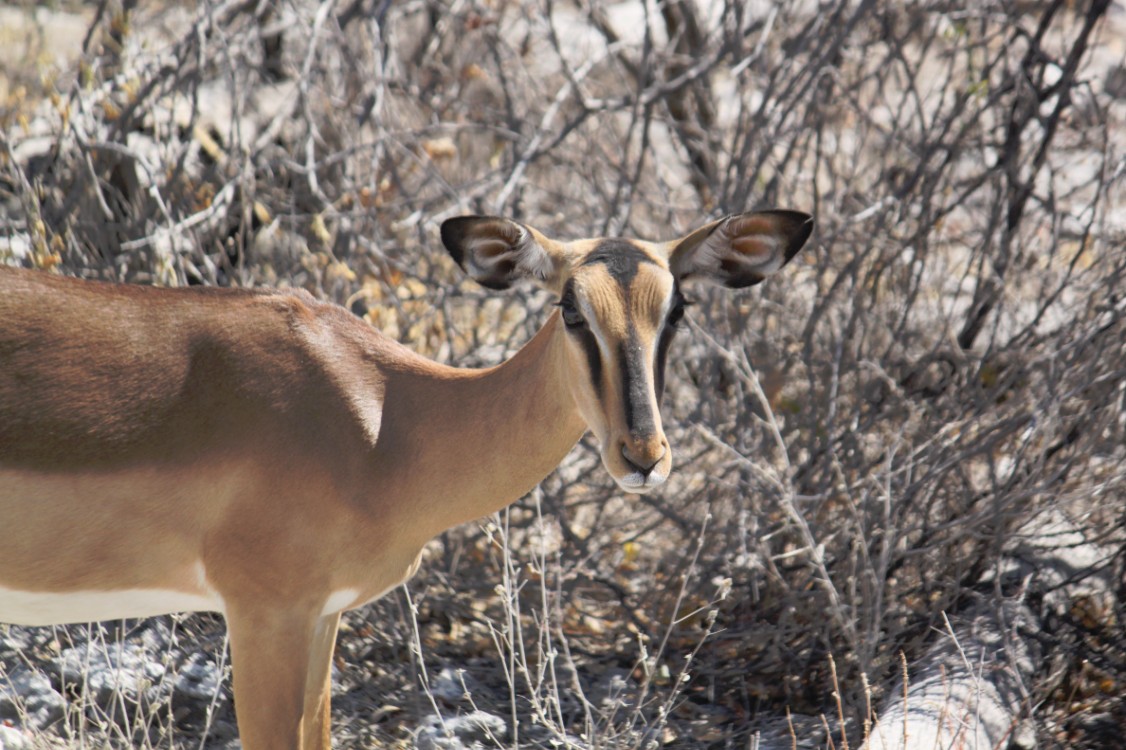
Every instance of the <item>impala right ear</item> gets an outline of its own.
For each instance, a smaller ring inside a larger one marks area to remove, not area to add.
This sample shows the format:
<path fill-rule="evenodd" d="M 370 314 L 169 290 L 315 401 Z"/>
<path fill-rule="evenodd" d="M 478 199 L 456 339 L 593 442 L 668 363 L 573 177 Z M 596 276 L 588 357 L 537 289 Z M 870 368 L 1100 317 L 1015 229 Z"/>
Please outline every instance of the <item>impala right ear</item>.
<path fill-rule="evenodd" d="M 487 288 L 500 290 L 507 289 L 518 279 L 529 279 L 543 287 L 558 292 L 561 285 L 562 272 L 568 261 L 563 247 L 532 228 L 504 218 L 485 216 L 465 216 L 446 220 L 441 227 L 441 238 L 449 253 L 471 278 Z"/>
<path fill-rule="evenodd" d="M 741 288 L 757 284 L 789 262 L 805 244 L 813 229 L 813 219 L 808 214 L 786 210 L 765 210 L 733 215 L 711 223 L 680 239 L 666 244 L 671 271 L 679 279 L 697 277 L 731 288 Z"/>

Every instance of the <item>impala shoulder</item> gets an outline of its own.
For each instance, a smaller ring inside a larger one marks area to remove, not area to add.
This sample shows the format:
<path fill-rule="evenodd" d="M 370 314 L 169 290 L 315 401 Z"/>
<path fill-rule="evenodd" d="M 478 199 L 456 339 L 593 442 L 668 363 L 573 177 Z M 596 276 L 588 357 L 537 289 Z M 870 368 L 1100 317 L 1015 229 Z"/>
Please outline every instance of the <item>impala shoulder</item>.
<path fill-rule="evenodd" d="M 244 301 L 267 314 L 277 315 L 291 325 L 300 321 L 313 319 L 323 314 L 323 309 L 332 307 L 320 301 L 306 290 L 298 288 L 281 288 L 275 289 L 254 290 Z"/>
<path fill-rule="evenodd" d="M 373 328 L 340 306 L 320 301 L 304 291 L 280 291 L 265 301 L 281 314 L 289 334 L 295 337 L 300 355 L 300 365 L 309 379 L 323 380 L 323 385 L 348 412 L 368 443 L 374 445 L 380 435 L 386 378 L 382 364 L 389 341 Z"/>

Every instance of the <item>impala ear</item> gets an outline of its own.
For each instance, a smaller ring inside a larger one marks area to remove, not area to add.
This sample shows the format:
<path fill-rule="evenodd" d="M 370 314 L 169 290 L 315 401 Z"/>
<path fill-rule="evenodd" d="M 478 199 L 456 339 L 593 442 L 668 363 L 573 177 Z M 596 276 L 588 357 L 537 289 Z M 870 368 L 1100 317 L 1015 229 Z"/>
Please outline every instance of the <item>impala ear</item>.
<path fill-rule="evenodd" d="M 441 227 L 441 238 L 449 253 L 471 278 L 487 288 L 500 290 L 507 289 L 518 279 L 528 279 L 546 288 L 558 291 L 562 270 L 566 265 L 567 257 L 562 245 L 549 239 L 531 227 L 503 218 L 487 216 L 465 216 L 446 220 Z"/>
<path fill-rule="evenodd" d="M 813 220 L 808 214 L 786 210 L 767 210 L 729 216 L 700 228 L 685 237 L 667 244 L 671 272 L 679 279 L 698 277 L 733 288 L 747 287 L 758 283 L 785 265 L 803 246 L 812 232 Z"/>

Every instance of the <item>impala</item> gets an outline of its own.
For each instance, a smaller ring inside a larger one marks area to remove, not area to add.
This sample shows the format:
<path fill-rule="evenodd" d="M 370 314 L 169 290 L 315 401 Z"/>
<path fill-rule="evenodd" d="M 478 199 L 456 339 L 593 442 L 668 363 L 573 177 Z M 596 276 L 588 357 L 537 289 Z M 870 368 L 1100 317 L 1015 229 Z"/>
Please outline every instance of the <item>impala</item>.
<path fill-rule="evenodd" d="M 479 371 L 435 364 L 388 339 L 345 310 L 302 292 L 156 288 L 89 282 L 18 269 L 0 270 L 0 622 L 40 625 L 206 610 L 222 612 L 228 624 L 237 719 L 244 749 L 329 748 L 331 659 L 340 612 L 372 601 L 413 574 L 423 545 L 442 530 L 496 511 L 529 491 L 556 467 L 588 428 L 598 437 L 603 465 L 625 492 L 648 493 L 667 480 L 673 458 L 658 411 L 667 348 L 685 308 L 679 282 L 695 277 L 738 288 L 755 284 L 784 265 L 806 243 L 813 220 L 793 211 L 762 211 L 726 217 L 671 243 L 607 238 L 558 242 L 525 225 L 496 217 L 460 217 L 442 224 L 441 239 L 456 261 L 481 285 L 499 290 L 526 278 L 558 295 L 558 308 L 534 337 L 507 362 Z"/>

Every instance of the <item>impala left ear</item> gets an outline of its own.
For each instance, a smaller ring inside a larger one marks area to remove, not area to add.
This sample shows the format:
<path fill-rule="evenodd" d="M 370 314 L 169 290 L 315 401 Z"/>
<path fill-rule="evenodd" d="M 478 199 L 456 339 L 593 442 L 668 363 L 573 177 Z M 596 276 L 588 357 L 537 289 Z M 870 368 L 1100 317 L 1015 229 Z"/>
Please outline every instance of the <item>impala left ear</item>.
<path fill-rule="evenodd" d="M 698 277 L 732 288 L 747 287 L 758 283 L 784 266 L 803 246 L 812 232 L 813 220 L 807 213 L 785 210 L 767 210 L 729 216 L 700 228 L 683 238 L 667 243 L 671 272 L 679 279 Z"/>
<path fill-rule="evenodd" d="M 501 290 L 509 288 L 516 280 L 528 279 L 549 290 L 558 291 L 562 271 L 567 264 L 567 255 L 564 247 L 532 228 L 508 219 L 489 216 L 464 216 L 446 220 L 441 227 L 441 238 L 449 253 L 471 278 L 487 288 Z"/>

